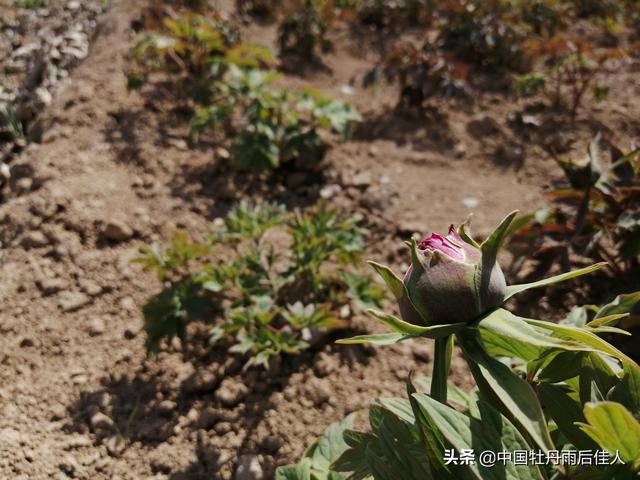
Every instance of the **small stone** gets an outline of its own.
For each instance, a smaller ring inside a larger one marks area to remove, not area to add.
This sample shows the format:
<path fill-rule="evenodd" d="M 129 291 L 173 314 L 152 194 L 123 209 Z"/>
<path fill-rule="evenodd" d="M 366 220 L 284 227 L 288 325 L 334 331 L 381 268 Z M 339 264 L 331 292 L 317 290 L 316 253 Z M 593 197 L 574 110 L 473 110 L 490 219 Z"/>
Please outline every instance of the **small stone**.
<path fill-rule="evenodd" d="M 60 291 L 64 290 L 68 287 L 68 283 L 65 279 L 59 278 L 48 278 L 37 281 L 37 285 L 41 291 L 45 296 L 54 294 Z"/>
<path fill-rule="evenodd" d="M 202 411 L 199 415 L 196 422 L 198 428 L 206 430 L 210 430 L 220 420 L 220 416 L 216 410 L 210 407 L 209 407 Z"/>
<path fill-rule="evenodd" d="M 325 199 L 329 199 L 333 197 L 337 194 L 342 190 L 341 186 L 337 184 L 330 184 L 325 186 L 320 190 L 319 194 L 321 198 Z"/>
<path fill-rule="evenodd" d="M 318 355 L 313 365 L 313 369 L 315 374 L 319 377 L 323 377 L 327 376 L 338 368 L 338 360 L 337 358 L 323 352 Z"/>
<path fill-rule="evenodd" d="M 537 115 L 533 115 L 523 114 L 521 118 L 521 120 L 523 124 L 528 126 L 539 127 L 543 124 L 543 120 Z"/>
<path fill-rule="evenodd" d="M 28 177 L 24 177 L 19 179 L 15 182 L 15 188 L 18 192 L 23 193 L 29 192 L 32 188 L 33 184 L 33 179 L 32 179 Z"/>
<path fill-rule="evenodd" d="M 203 393 L 211 391 L 215 388 L 218 383 L 219 376 L 211 370 L 206 369 L 204 370 L 199 370 L 184 381 L 183 386 L 183 390 L 187 393 Z"/>
<path fill-rule="evenodd" d="M 73 384 L 78 385 L 86 384 L 88 381 L 88 376 L 83 374 L 79 375 L 76 375 L 72 377 L 72 380 Z"/>
<path fill-rule="evenodd" d="M 35 341 L 33 338 L 27 337 L 23 337 L 20 342 L 19 344 L 21 348 L 27 348 L 35 346 Z"/>
<path fill-rule="evenodd" d="M 431 360 L 431 351 L 427 346 L 423 344 L 418 342 L 414 342 L 414 343 L 411 347 L 412 354 L 416 360 L 421 361 L 427 363 Z"/>
<path fill-rule="evenodd" d="M 82 279 L 78 282 L 81 289 L 88 295 L 92 297 L 98 296 L 102 291 L 102 287 L 94 281 L 87 279 Z"/>
<path fill-rule="evenodd" d="M 59 403 L 57 403 L 51 407 L 51 420 L 56 421 L 66 418 L 67 414 L 67 410 L 65 406 Z"/>
<path fill-rule="evenodd" d="M 215 151 L 215 156 L 218 158 L 222 159 L 227 160 L 230 158 L 230 154 L 228 150 L 222 147 L 218 147 Z"/>
<path fill-rule="evenodd" d="M 132 229 L 129 226 L 122 222 L 117 220 L 113 220 L 106 223 L 101 232 L 101 235 L 104 239 L 117 242 L 125 241 L 133 237 L 134 233 Z"/>
<path fill-rule="evenodd" d="M 73 292 L 69 291 L 63 293 L 58 303 L 63 312 L 70 312 L 75 311 L 81 308 L 91 302 L 91 298 L 82 293 L 78 292 Z"/>
<path fill-rule="evenodd" d="M 473 197 L 466 197 L 462 199 L 462 201 L 463 205 L 468 208 L 475 208 L 479 205 L 479 201 L 477 198 Z"/>
<path fill-rule="evenodd" d="M 59 469 L 63 472 L 69 476 L 74 477 L 80 468 L 80 466 L 76 459 L 72 455 L 67 455 L 58 465 Z"/>
<path fill-rule="evenodd" d="M 63 447 L 66 450 L 76 449 L 80 448 L 89 447 L 93 444 L 89 437 L 82 435 L 76 434 L 67 437 L 66 441 L 64 442 Z"/>
<path fill-rule="evenodd" d="M 137 308 L 134 299 L 130 297 L 124 297 L 120 300 L 119 304 L 121 309 L 127 311 L 127 312 L 131 312 L 136 311 Z"/>
<path fill-rule="evenodd" d="M 107 449 L 108 453 L 112 456 L 118 456 L 125 450 L 126 446 L 126 440 L 122 437 L 118 435 L 112 435 L 103 442 Z"/>
<path fill-rule="evenodd" d="M 172 138 L 168 140 L 168 144 L 179 150 L 183 150 L 184 151 L 188 150 L 188 144 L 184 139 L 180 139 Z"/>
<path fill-rule="evenodd" d="M 156 407 L 156 411 L 161 415 L 166 416 L 171 416 L 177 408 L 177 402 L 170 400 L 164 400 L 158 403 Z"/>
<path fill-rule="evenodd" d="M 237 480 L 261 480 L 265 477 L 257 455 L 249 455 L 245 454 L 240 456 L 238 462 L 234 478 Z"/>
<path fill-rule="evenodd" d="M 114 424 L 113 420 L 102 412 L 97 412 L 91 417 L 90 422 L 91 429 L 95 432 L 98 431 L 110 430 Z"/>
<path fill-rule="evenodd" d="M 105 324 L 104 320 L 100 317 L 95 317 L 90 320 L 88 327 L 88 332 L 90 336 L 97 336 L 102 335 L 105 331 Z"/>
<path fill-rule="evenodd" d="M 269 435 L 261 442 L 261 446 L 263 450 L 270 454 L 276 454 L 283 445 L 283 440 L 279 437 L 274 435 Z"/>
<path fill-rule="evenodd" d="M 220 452 L 218 457 L 216 461 L 217 465 L 221 466 L 226 464 L 227 463 L 233 458 L 233 454 L 231 452 L 227 451 L 224 451 Z"/>
<path fill-rule="evenodd" d="M 349 180 L 348 184 L 355 187 L 364 188 L 368 187 L 372 182 L 372 177 L 370 172 L 366 171 L 362 171 L 355 175 Z"/>
<path fill-rule="evenodd" d="M 139 327 L 132 325 L 128 325 L 125 329 L 123 333 L 125 339 L 131 340 L 135 338 L 137 335 L 140 329 Z"/>
<path fill-rule="evenodd" d="M 454 154 L 456 158 L 462 158 L 466 155 L 467 151 L 467 150 L 466 146 L 462 143 L 458 143 L 454 148 Z"/>
<path fill-rule="evenodd" d="M 214 431 L 219 435 L 224 435 L 229 432 L 233 430 L 233 425 L 229 422 L 218 422 L 214 427 Z"/>
<path fill-rule="evenodd" d="M 215 398 L 220 401 L 224 405 L 230 407 L 237 405 L 248 394 L 249 390 L 244 384 L 237 380 L 229 378 L 222 382 L 215 394 Z"/>
<path fill-rule="evenodd" d="M 348 96 L 351 96 L 355 94 L 355 90 L 354 87 L 348 84 L 343 84 L 340 89 L 341 93 Z"/>
<path fill-rule="evenodd" d="M 39 231 L 31 231 L 23 237 L 21 243 L 22 247 L 27 249 L 34 248 L 39 248 L 47 246 L 49 244 L 49 240 L 43 232 Z"/>

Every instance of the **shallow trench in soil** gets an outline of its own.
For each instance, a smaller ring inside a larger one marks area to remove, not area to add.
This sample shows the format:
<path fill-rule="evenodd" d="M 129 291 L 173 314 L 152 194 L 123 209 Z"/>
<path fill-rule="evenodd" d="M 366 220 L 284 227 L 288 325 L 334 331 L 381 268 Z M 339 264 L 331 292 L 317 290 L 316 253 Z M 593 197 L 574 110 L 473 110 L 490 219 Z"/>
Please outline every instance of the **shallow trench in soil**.
<path fill-rule="evenodd" d="M 528 106 L 497 93 L 484 93 L 465 103 L 439 100 L 423 115 L 393 112 L 396 94 L 390 87 L 373 91 L 343 88 L 372 65 L 374 59 L 359 55 L 348 41 L 325 59 L 327 69 L 305 76 L 285 75 L 282 81 L 289 85 L 310 85 L 353 103 L 366 118 L 349 142 L 334 144 L 328 154 L 322 183 L 315 178 L 278 179 L 260 192 L 243 189 L 243 177 L 236 178 L 215 159 L 212 148 L 187 149 L 184 119 L 160 99 L 145 93 L 126 90 L 127 53 L 135 38 L 129 24 L 138 14 L 141 2 L 115 0 L 102 18 L 90 55 L 65 81 L 46 114 L 50 125 L 40 144 L 32 144 L 12 164 L 29 172 L 32 182 L 0 207 L 0 477 L 16 479 L 82 478 L 91 479 L 166 479 L 232 478 L 241 455 L 255 456 L 266 478 L 272 478 L 275 467 L 295 460 L 328 424 L 367 406 L 374 397 L 404 395 L 403 381 L 411 369 L 428 376 L 431 368 L 431 343 L 418 342 L 375 348 L 336 345 L 330 340 L 269 370 L 242 371 L 242 358 L 207 348 L 203 339 L 184 349 L 177 345 L 153 359 L 145 357 L 140 307 L 160 286 L 153 276 L 127 263 L 127 256 L 141 243 L 165 239 L 169 226 L 183 227 L 197 235 L 210 231 L 212 222 L 238 200 L 274 198 L 293 206 L 306 206 L 331 191 L 330 203 L 341 210 L 360 213 L 369 231 L 367 257 L 402 268 L 408 258 L 402 242 L 412 234 L 443 230 L 473 214 L 472 228 L 482 235 L 512 209 L 528 211 L 545 204 L 541 187 L 556 171 L 544 148 L 549 143 L 565 145 L 567 151 L 581 151 L 595 130 L 603 130 L 612 140 L 624 142 L 638 135 L 638 102 L 625 94 L 623 104 L 615 104 L 616 92 L 639 88 L 630 72 L 620 71 L 612 79 L 610 100 L 586 109 L 571 129 L 560 129 L 556 118 L 549 128 L 517 125 L 513 119 Z M 451 380 L 464 388 L 472 386 L 463 359 L 455 353 Z M 263 25 L 249 30 L 252 41 L 273 42 L 273 28 Z M 101 235 L 107 225 L 120 229 L 119 240 L 106 242 Z M 355 316 L 353 327 L 364 331 L 376 328 L 370 320 Z"/>

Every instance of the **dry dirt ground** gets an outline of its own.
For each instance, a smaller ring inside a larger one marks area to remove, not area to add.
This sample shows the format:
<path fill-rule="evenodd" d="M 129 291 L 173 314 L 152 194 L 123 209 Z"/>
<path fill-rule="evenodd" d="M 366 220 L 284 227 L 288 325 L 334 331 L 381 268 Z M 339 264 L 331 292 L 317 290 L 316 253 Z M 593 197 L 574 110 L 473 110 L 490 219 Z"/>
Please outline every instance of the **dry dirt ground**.
<path fill-rule="evenodd" d="M 585 108 L 574 125 L 561 116 L 535 112 L 535 102 L 522 103 L 486 90 L 466 102 L 439 101 L 424 115 L 393 113 L 394 91 L 362 91 L 356 82 L 349 96 L 344 87 L 373 64 L 347 37 L 326 60 L 326 70 L 283 79 L 293 85 L 311 85 L 356 104 L 366 119 L 349 142 L 332 146 L 323 178 L 277 177 L 261 183 L 228 172 L 209 146 L 187 149 L 184 114 L 163 107 L 162 91 L 131 93 L 126 90 L 126 55 L 134 38 L 129 22 L 138 14 L 139 2 L 116 0 L 100 20 L 99 33 L 88 59 L 71 74 L 46 114 L 51 123 L 41 144 L 32 144 L 12 165 L 29 180 L 16 183 L 14 194 L 0 209 L 0 478 L 27 479 L 260 478 L 272 478 L 275 466 L 293 461 L 326 426 L 351 411 L 363 408 L 376 396 L 403 395 L 402 382 L 410 370 L 430 374 L 430 345 L 421 343 L 374 349 L 327 344 L 296 358 L 286 358 L 274 370 L 241 372 L 242 359 L 206 349 L 204 339 L 183 348 L 178 345 L 154 359 L 145 359 L 140 308 L 159 287 L 154 278 L 127 263 L 127 256 L 142 242 L 163 239 L 172 224 L 201 234 L 239 198 L 274 198 L 292 206 L 308 204 L 330 191 L 335 207 L 362 213 L 370 232 L 368 257 L 401 267 L 406 255 L 401 241 L 414 232 L 439 231 L 475 212 L 474 227 L 482 233 L 514 207 L 527 211 L 544 203 L 541 187 L 556 170 L 544 148 L 579 152 L 598 128 L 611 140 L 624 145 L 640 135 L 639 85 L 630 66 L 607 79 L 612 91 L 607 102 Z M 468 388 L 463 359 L 455 356 L 453 381 Z M 273 41 L 272 27 L 251 27 L 251 40 Z M 517 120 L 525 109 L 545 120 L 540 128 Z M 372 322 L 355 318 L 356 328 L 367 328 Z M 254 473 L 235 474 L 241 464 Z"/>

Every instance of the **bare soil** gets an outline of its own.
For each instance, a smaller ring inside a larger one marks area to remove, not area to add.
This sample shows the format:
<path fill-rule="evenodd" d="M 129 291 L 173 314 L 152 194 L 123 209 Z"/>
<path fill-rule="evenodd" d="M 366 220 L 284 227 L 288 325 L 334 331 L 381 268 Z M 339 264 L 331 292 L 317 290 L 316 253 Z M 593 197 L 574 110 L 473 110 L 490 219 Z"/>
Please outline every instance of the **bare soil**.
<path fill-rule="evenodd" d="M 100 17 L 100 31 L 89 56 L 62 85 L 46 114 L 50 124 L 41 144 L 32 144 L 13 162 L 14 194 L 0 209 L 0 477 L 15 479 L 136 479 L 147 478 L 190 479 L 232 478 L 242 455 L 256 456 L 265 478 L 272 478 L 275 466 L 296 460 L 308 444 L 330 423 L 355 410 L 365 408 L 374 397 L 404 395 L 403 382 L 411 369 L 428 376 L 431 367 L 430 342 L 375 348 L 334 346 L 332 339 L 297 357 L 287 357 L 270 371 L 242 370 L 242 358 L 206 347 L 206 339 L 195 325 L 193 342 L 186 346 L 177 344 L 154 359 L 145 357 L 140 306 L 160 287 L 155 278 L 126 262 L 139 243 L 163 240 L 170 226 L 184 227 L 197 235 L 211 230 L 211 223 L 241 198 L 281 200 L 290 206 L 304 206 L 327 196 L 337 209 L 360 212 L 370 233 L 368 257 L 402 269 L 407 256 L 401 241 L 412 234 L 439 231 L 473 213 L 473 228 L 482 235 L 514 207 L 528 211 L 545 204 L 541 188 L 557 170 L 547 150 L 569 153 L 583 150 L 595 131 L 602 130 L 606 140 L 625 146 L 640 134 L 640 86 L 633 66 L 611 73 L 605 83 L 612 89 L 607 101 L 583 107 L 575 123 L 562 114 L 538 108 L 537 101 L 517 101 L 504 92 L 481 89 L 470 100 L 436 100 L 424 113 L 394 111 L 396 92 L 391 87 L 365 91 L 355 82 L 376 58 L 358 51 L 356 40 L 344 35 L 322 69 L 284 76 L 283 82 L 292 86 L 309 85 L 354 103 L 366 119 L 349 142 L 332 145 L 321 175 L 279 175 L 263 180 L 232 172 L 215 153 L 215 144 L 187 149 L 184 112 L 171 108 L 169 90 L 128 92 L 124 72 L 134 36 L 129 23 L 139 14 L 140 2 L 114 0 L 109 12 Z M 471 385 L 463 360 L 455 354 L 452 380 L 466 389 Z M 253 41 L 273 42 L 273 26 L 252 26 L 249 35 Z M 353 318 L 354 331 L 375 328 L 372 320 Z M 521 122 L 523 111 L 540 119 L 540 126 Z"/>

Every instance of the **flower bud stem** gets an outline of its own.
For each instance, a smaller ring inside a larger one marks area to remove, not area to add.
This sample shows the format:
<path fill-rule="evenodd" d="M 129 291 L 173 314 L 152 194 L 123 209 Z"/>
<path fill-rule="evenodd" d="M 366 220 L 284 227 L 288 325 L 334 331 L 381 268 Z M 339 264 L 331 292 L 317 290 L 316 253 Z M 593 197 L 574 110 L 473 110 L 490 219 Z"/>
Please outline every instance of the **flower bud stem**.
<path fill-rule="evenodd" d="M 442 403 L 446 403 L 447 399 L 447 382 L 450 366 L 453 348 L 453 335 L 452 335 L 435 340 L 434 363 L 432 375 L 431 392 L 431 397 Z"/>

